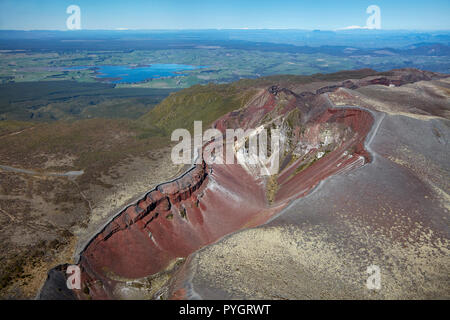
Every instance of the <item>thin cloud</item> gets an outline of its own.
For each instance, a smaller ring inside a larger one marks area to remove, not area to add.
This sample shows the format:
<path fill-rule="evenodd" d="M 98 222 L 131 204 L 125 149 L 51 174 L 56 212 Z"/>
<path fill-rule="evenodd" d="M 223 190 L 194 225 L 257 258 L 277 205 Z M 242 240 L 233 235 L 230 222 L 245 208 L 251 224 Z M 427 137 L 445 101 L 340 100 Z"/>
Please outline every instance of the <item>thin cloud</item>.
<path fill-rule="evenodd" d="M 369 29 L 369 27 L 365 26 L 352 25 L 350 26 L 345 27 L 343 28 L 339 28 L 335 30 L 352 30 L 365 29 Z"/>

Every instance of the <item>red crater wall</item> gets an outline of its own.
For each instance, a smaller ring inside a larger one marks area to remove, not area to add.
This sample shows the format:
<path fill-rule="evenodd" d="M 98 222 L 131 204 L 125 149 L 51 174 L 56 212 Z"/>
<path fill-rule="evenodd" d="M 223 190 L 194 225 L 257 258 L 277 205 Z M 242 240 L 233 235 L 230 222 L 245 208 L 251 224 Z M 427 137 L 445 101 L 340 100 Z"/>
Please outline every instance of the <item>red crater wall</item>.
<path fill-rule="evenodd" d="M 115 298 L 114 289 L 117 283 L 133 279 L 146 277 L 165 269 L 176 258 L 185 257 L 204 246 L 212 243 L 224 236 L 240 229 L 261 225 L 276 213 L 280 211 L 292 200 L 306 194 L 322 180 L 331 175 L 363 165 L 370 157 L 364 147 L 364 141 L 373 123 L 373 119 L 370 113 L 359 109 L 328 109 L 317 117 L 313 122 L 317 124 L 326 123 L 338 123 L 351 130 L 352 136 L 334 150 L 297 174 L 293 174 L 297 168 L 295 163 L 285 168 L 278 176 L 278 188 L 274 202 L 269 204 L 266 197 L 266 179 L 251 174 L 238 164 L 228 165 L 197 165 L 176 180 L 160 185 L 135 204 L 121 212 L 99 233 L 95 236 L 80 255 L 83 289 L 75 290 L 78 297 L 82 299 L 88 298 L 101 299 Z M 352 154 L 344 155 L 344 150 L 353 149 Z"/>

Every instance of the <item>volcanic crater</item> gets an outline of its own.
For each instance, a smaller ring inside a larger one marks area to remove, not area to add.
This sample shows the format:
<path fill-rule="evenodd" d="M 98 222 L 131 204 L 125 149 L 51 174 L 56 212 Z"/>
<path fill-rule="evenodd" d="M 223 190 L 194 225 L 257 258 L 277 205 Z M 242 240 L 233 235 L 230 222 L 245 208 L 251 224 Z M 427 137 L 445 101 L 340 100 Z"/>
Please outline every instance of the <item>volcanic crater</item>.
<path fill-rule="evenodd" d="M 276 216 L 293 201 L 308 194 L 322 181 L 331 176 L 345 173 L 374 161 L 368 145 L 370 138 L 374 135 L 382 116 L 378 113 L 361 107 L 347 106 L 337 107 L 330 102 L 327 93 L 336 91 L 341 88 L 353 89 L 370 85 L 400 85 L 418 80 L 410 76 L 406 80 L 400 77 L 377 77 L 360 80 L 350 80 L 299 94 L 277 85 L 261 88 L 246 105 L 216 120 L 211 126 L 223 132 L 228 128 L 254 129 L 260 127 L 281 129 L 282 142 L 279 156 L 280 169 L 278 174 L 269 176 L 260 175 L 260 165 L 248 166 L 240 164 L 196 164 L 176 179 L 159 185 L 135 203 L 122 210 L 87 243 L 79 255 L 78 265 L 81 270 L 81 290 L 64 289 L 67 265 L 57 267 L 49 272 L 49 277 L 40 294 L 40 298 L 59 297 L 82 299 L 120 299 L 129 298 L 154 299 L 187 298 L 190 293 L 173 282 L 185 259 L 198 250 L 215 242 L 227 235 L 243 229 L 260 226 Z"/>

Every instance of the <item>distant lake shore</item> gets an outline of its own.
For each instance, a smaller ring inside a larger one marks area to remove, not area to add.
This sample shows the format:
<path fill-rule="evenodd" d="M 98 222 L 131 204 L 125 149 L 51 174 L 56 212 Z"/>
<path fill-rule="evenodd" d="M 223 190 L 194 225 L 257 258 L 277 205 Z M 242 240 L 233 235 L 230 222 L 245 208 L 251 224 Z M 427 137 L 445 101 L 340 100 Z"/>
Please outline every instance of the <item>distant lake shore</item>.
<path fill-rule="evenodd" d="M 94 66 L 80 66 L 64 68 L 63 71 L 94 70 L 95 78 L 99 81 L 114 83 L 116 84 L 121 83 L 136 83 L 143 82 L 150 79 L 156 79 L 169 77 L 184 76 L 181 72 L 203 68 L 206 66 L 197 66 L 178 64 L 154 64 L 150 65 L 140 64 L 134 65 L 116 65 Z"/>

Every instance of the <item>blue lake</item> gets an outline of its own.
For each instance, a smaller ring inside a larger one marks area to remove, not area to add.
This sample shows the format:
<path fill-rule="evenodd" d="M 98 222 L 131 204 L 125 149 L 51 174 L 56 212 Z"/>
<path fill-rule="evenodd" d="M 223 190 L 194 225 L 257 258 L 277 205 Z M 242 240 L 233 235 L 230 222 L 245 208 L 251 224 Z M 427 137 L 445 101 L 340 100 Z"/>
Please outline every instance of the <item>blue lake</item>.
<path fill-rule="evenodd" d="M 115 83 L 135 83 L 144 81 L 148 79 L 153 79 L 167 77 L 184 76 L 179 72 L 190 70 L 194 70 L 199 68 L 203 68 L 203 66 L 196 66 L 177 64 L 152 64 L 151 66 L 131 67 L 126 65 L 106 66 L 86 66 L 65 68 L 64 70 L 71 71 L 91 69 L 96 69 L 96 78 L 108 80 L 109 78 L 113 78 L 108 82 Z"/>

